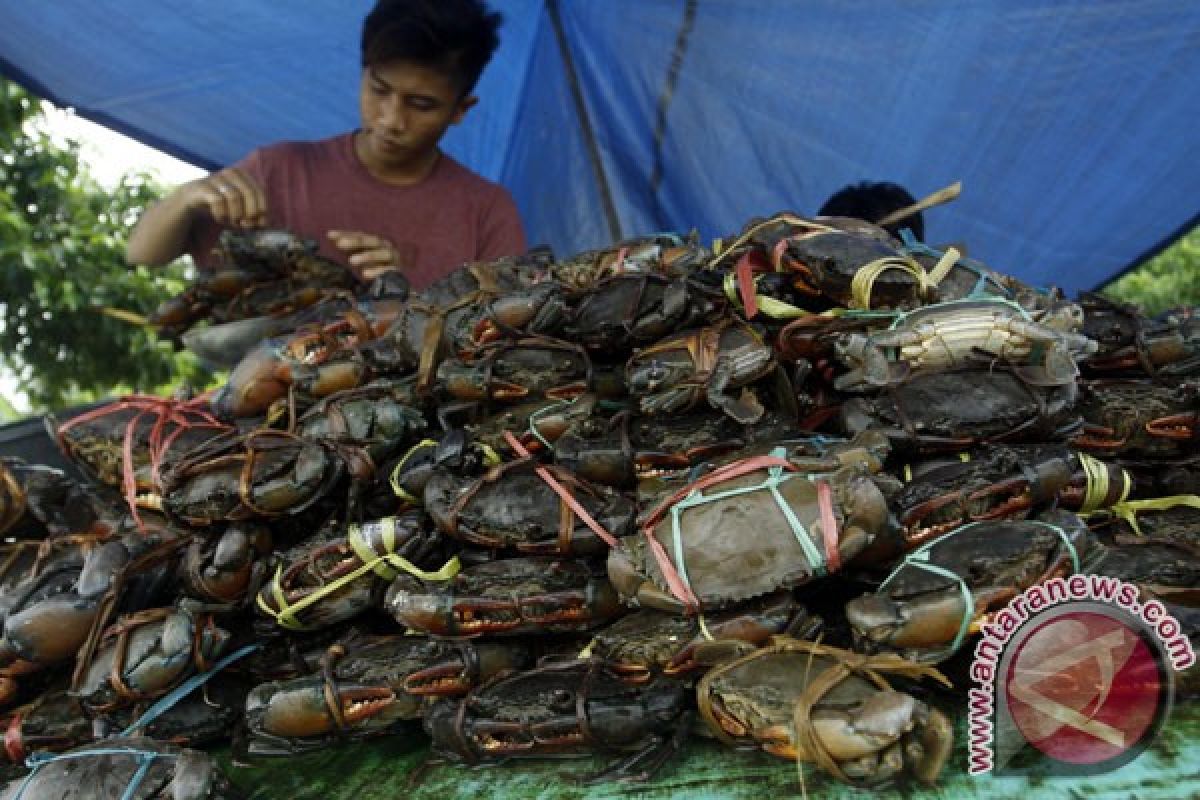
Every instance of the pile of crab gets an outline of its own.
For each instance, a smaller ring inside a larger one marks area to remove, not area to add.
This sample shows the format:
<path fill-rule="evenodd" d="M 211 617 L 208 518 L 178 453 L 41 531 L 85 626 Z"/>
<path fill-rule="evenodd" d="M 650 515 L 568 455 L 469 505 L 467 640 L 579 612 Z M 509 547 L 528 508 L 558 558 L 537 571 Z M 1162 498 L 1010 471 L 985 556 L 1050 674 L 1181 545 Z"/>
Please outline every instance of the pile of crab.
<path fill-rule="evenodd" d="M 1200 435 L 1196 432 L 1200 323 L 1183 312 L 1157 319 L 1092 296 L 1077 303 L 857 220 L 776 214 L 713 246 L 660 234 L 555 261 L 548 253 L 465 266 L 418 294 L 363 287 L 339 301 L 250 321 L 271 335 L 247 350 L 218 392 L 192 399 L 133 396 L 54 426 L 54 435 L 88 481 L 13 461 L 0 467 L 0 700 L 8 706 L 4 753 L 34 766 L 10 791 L 79 793 L 77 761 L 104 775 L 114 797 L 153 772 L 162 797 L 227 797 L 232 790 L 197 746 L 231 736 L 237 759 L 282 756 L 424 726 L 436 755 L 470 764 L 552 756 L 614 754 L 594 779 L 647 778 L 693 734 L 811 764 L 855 786 L 937 781 L 953 748 L 951 719 L 965 708 L 965 663 L 978 630 L 1016 594 L 1052 578 L 1083 572 L 1117 576 L 1164 603 L 1194 633 L 1200 572 Z M 226 237 L 230 258 L 307 248 L 282 231 Z"/>

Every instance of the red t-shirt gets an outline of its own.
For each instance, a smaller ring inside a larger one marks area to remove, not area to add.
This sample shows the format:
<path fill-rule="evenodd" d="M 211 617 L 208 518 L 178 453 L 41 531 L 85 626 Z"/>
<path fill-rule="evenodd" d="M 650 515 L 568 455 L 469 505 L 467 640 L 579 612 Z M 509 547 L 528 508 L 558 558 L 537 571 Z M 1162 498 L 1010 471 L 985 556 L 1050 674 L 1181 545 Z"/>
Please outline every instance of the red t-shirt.
<path fill-rule="evenodd" d="M 423 288 L 464 263 L 525 253 L 526 241 L 517 208 L 508 191 L 474 173 L 443 152 L 429 175 L 416 185 L 393 186 L 375 179 L 354 155 L 353 132 L 318 141 L 280 143 L 255 150 L 236 165 L 260 183 L 267 197 L 267 227 L 280 228 L 319 241 L 321 254 L 345 264 L 347 257 L 333 246 L 326 233 L 330 230 L 359 231 L 384 237 L 395 245 L 403 260 L 412 262 L 404 271 L 415 291 Z M 221 228 L 212 222 L 198 229 L 195 246 L 189 249 L 198 264 L 206 264 Z"/>

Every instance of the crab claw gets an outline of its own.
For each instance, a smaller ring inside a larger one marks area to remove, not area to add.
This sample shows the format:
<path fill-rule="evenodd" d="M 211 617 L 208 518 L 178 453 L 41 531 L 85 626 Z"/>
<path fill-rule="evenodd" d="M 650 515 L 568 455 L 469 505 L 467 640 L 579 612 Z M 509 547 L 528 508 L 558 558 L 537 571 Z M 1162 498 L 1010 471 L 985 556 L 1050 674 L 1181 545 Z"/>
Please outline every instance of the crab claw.
<path fill-rule="evenodd" d="M 888 781 L 906 767 L 919 782 L 930 784 L 935 781 L 948 759 L 953 743 L 953 731 L 946 716 L 905 693 L 886 691 L 871 695 L 852 709 L 822 709 L 812 714 L 811 723 L 818 741 L 836 761 L 841 762 L 848 775 L 868 784 Z M 872 769 L 864 774 L 851 763 L 857 760 L 867 762 Z M 797 753 L 800 758 L 811 760 L 813 754 Z M 806 722 L 797 718 L 796 727 Z"/>
<path fill-rule="evenodd" d="M 8 617 L 4 626 L 4 642 L 22 659 L 43 664 L 57 663 L 74 658 L 85 641 L 96 617 L 98 598 L 81 599 L 72 592 L 45 599 Z"/>
<path fill-rule="evenodd" d="M 1146 423 L 1145 430 L 1152 436 L 1177 440 L 1194 440 L 1197 435 L 1197 413 L 1191 412 L 1156 418 Z"/>
<path fill-rule="evenodd" d="M 439 663 L 411 673 L 404 680 L 403 689 L 410 694 L 424 696 L 452 696 L 464 694 L 475 685 L 485 682 L 497 674 L 522 667 L 529 661 L 529 654 L 526 648 L 517 645 L 475 644 L 472 658 L 476 666 L 472 669 L 463 653 L 451 656 Z"/>
<path fill-rule="evenodd" d="M 846 617 L 852 629 L 857 650 L 876 651 L 883 647 L 902 650 L 935 648 L 952 642 L 961 627 L 964 610 L 961 593 L 956 590 L 952 592 L 941 592 L 916 602 L 898 601 L 884 595 L 865 595 L 850 601 L 845 607 Z"/>
<path fill-rule="evenodd" d="M 265 702 L 266 706 L 261 723 L 267 733 L 278 736 L 297 738 L 325 735 L 347 727 L 351 727 L 378 716 L 395 702 L 395 693 L 388 688 L 356 685 L 338 687 L 328 696 L 320 683 L 299 688 L 283 688 L 273 693 Z M 337 702 L 336 711 L 330 707 L 330 701 Z M 248 700 L 248 708 L 255 703 Z"/>
<path fill-rule="evenodd" d="M 638 573 L 629 554 L 622 549 L 616 548 L 610 550 L 607 563 L 608 580 L 626 602 L 637 607 L 651 608 L 678 614 L 686 613 L 687 607 L 672 595 L 659 589 Z"/>

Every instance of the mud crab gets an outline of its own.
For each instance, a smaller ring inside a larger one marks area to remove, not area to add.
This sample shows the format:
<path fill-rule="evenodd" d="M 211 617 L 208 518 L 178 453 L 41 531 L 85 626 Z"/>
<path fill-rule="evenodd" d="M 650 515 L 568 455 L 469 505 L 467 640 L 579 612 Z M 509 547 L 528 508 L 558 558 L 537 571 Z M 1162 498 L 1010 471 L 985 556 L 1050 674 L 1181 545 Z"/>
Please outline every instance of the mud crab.
<path fill-rule="evenodd" d="M 424 724 L 432 738 L 434 753 L 471 764 L 502 761 L 514 758 L 581 756 L 607 751 L 632 753 L 590 779 L 644 780 L 667 761 L 688 730 L 682 719 L 686 708 L 685 690 L 680 684 L 660 678 L 634 687 L 602 660 L 589 660 L 553 664 L 495 679 L 471 692 L 465 699 L 435 703 L 425 715 Z"/>
<path fill-rule="evenodd" d="M 529 653 L 521 645 L 471 642 L 447 643 L 424 638 L 394 635 L 331 647 L 322 661 L 320 675 L 263 684 L 251 691 L 246 704 L 246 741 L 238 746 L 248 756 L 291 755 L 326 746 L 335 740 L 354 740 L 388 733 L 403 723 L 420 718 L 431 697 L 459 696 L 500 673 L 528 665 Z"/>
<path fill-rule="evenodd" d="M 583 349 L 567 342 L 541 337 L 528 337 L 511 342 L 498 343 L 471 354 L 469 359 L 446 359 L 437 368 L 435 390 L 443 396 L 466 402 L 495 401 L 510 403 L 541 399 L 571 400 L 589 390 L 591 379 L 591 361 Z"/>
<path fill-rule="evenodd" d="M 1125 458 L 1170 459 L 1197 452 L 1200 446 L 1200 385 L 1190 384 L 1167 387 L 1140 382 L 1120 381 L 1091 381 L 1083 384 L 1078 407 L 1085 420 L 1084 430 L 1073 441 L 1074 446 L 1093 452 L 1118 454 Z"/>
<path fill-rule="evenodd" d="M 894 675 L 909 678 L 930 677 L 949 684 L 937 671 L 891 655 L 868 657 L 812 642 L 781 639 L 774 644 L 713 668 L 699 681 L 696 691 L 701 715 L 715 736 L 733 746 L 756 744 L 775 756 L 815 763 L 842 782 L 874 786 L 898 782 L 906 773 L 922 783 L 933 784 L 945 765 L 952 749 L 953 729 L 945 714 L 908 694 L 892 690 L 885 676 Z"/>
<path fill-rule="evenodd" d="M 1096 343 L 1073 331 L 1083 323 L 1080 308 L 1069 303 L 1036 319 L 1015 303 L 999 299 L 952 301 L 929 306 L 899 315 L 888 329 L 867 335 L 851 333 L 839 337 L 835 345 L 836 356 L 851 369 L 837 378 L 835 388 L 846 390 L 862 386 L 875 387 L 895 385 L 915 372 L 943 370 L 981 362 L 1003 362 L 1014 366 L 1029 383 L 1040 385 L 1060 385 L 1073 382 L 1078 374 L 1076 360 L 1096 352 Z"/>
<path fill-rule="evenodd" d="M 841 564 L 861 551 L 888 523 L 888 509 L 883 495 L 871 477 L 852 466 L 824 476 L 801 475 L 781 451 L 768 456 L 732 462 L 676 492 L 647 514 L 642 525 L 642 536 L 625 538 L 621 548 L 609 552 L 609 577 L 628 603 L 680 613 L 722 609 L 732 603 L 787 587 L 795 587 L 840 568 Z"/>
<path fill-rule="evenodd" d="M 362 448 L 339 445 L 328 440 L 310 441 L 282 431 L 258 430 L 241 436 L 225 438 L 193 450 L 172 465 L 162 479 L 163 508 L 169 515 L 193 525 L 203 526 L 219 522 L 299 513 L 326 497 L 347 473 L 362 481 L 372 476 L 373 466 Z"/>
<path fill-rule="evenodd" d="M 857 649 L 870 653 L 889 650 L 923 663 L 936 663 L 953 655 L 971 634 L 990 618 L 991 611 L 1001 607 L 1022 591 L 1054 577 L 1064 577 L 1080 572 L 1094 557 L 1095 542 L 1082 520 L 1070 512 L 1054 511 L 1033 520 L 1002 520 L 968 523 L 910 553 L 874 593 L 852 600 L 846 607 L 846 616 L 852 628 Z"/>
<path fill-rule="evenodd" d="M 582 560 L 563 560 L 546 557 L 527 557 L 486 562 L 466 568 L 447 581 L 425 581 L 410 575 L 398 575 L 388 589 L 383 605 L 400 623 L 412 629 L 438 636 L 457 637 L 574 631 L 592 628 L 619 615 L 623 609 L 612 585 Z"/>
<path fill-rule="evenodd" d="M 48 466 L 27 464 L 21 459 L 6 457 L 0 460 L 0 535 L 16 538 L 40 538 L 111 529 L 111 523 L 103 519 L 102 507 L 77 483 L 60 470 Z"/>
<path fill-rule="evenodd" d="M 76 690 L 86 708 L 92 713 L 101 713 L 161 696 L 192 674 L 206 671 L 223 652 L 229 640 L 229 634 L 215 624 L 211 615 L 183 608 L 151 609 L 124 616 L 109 628 L 93 660 L 78 671 L 81 679 Z"/>
<path fill-rule="evenodd" d="M 608 546 L 576 512 L 580 507 L 610 535 L 623 536 L 632 530 L 636 509 L 630 498 L 608 487 L 590 484 L 561 467 L 540 465 L 528 457 L 493 467 L 481 476 L 462 475 L 448 470 L 437 470 L 425 487 L 424 505 L 437 527 L 446 535 L 469 544 L 490 549 L 509 548 L 528 555 L 594 555 L 607 552 Z"/>
<path fill-rule="evenodd" d="M 706 616 L 703 627 L 698 617 L 678 615 L 651 609 L 643 609 L 620 619 L 597 632 L 586 652 L 606 661 L 627 680 L 634 682 L 648 681 L 656 674 L 680 677 L 705 669 L 726 656 L 730 649 L 749 648 L 765 644 L 772 636 L 785 634 L 799 638 L 807 638 L 821 630 L 821 620 L 813 616 L 786 591 L 738 605 L 735 609 Z"/>
<path fill-rule="evenodd" d="M 385 585 L 402 570 L 432 578 L 452 576 L 457 571 L 458 561 L 447 557 L 441 538 L 431 533 L 421 511 L 410 511 L 399 515 L 352 526 L 344 532 L 334 528 L 327 529 L 284 554 L 274 574 L 260 592 L 256 601 L 258 610 L 288 630 L 301 631 L 328 627 L 378 605 Z"/>
<path fill-rule="evenodd" d="M 721 315 L 727 304 L 719 292 L 694 278 L 676 278 L 672 280 L 646 274 L 627 274 L 613 277 L 598 285 L 578 299 L 570 317 L 563 326 L 563 334 L 569 341 L 576 341 L 597 352 L 627 352 L 632 348 L 650 344 L 678 330 L 696 326 Z"/>
<path fill-rule="evenodd" d="M 658 274 L 668 276 L 683 276 L 701 267 L 708 261 L 710 254 L 691 237 L 685 239 L 675 234 L 666 233 L 625 239 L 608 248 L 580 252 L 568 259 L 549 264 L 544 270 L 547 276 L 573 289 L 586 290 L 611 277 L 629 272 Z"/>
<path fill-rule="evenodd" d="M 1074 410 L 1077 393 L 1076 383 L 1044 387 L 1029 385 L 1011 372 L 999 368 L 988 371 L 973 370 L 942 372 L 919 375 L 875 398 L 856 397 L 843 404 L 839 416 L 841 430 L 850 436 L 869 428 L 879 428 L 889 436 L 895 449 L 920 452 L 943 452 L 991 442 L 1062 441 L 1079 432 L 1083 422 Z"/>
<path fill-rule="evenodd" d="M 265 561 L 272 549 L 272 541 L 269 530 L 262 526 L 235 523 L 217 536 L 209 538 L 194 538 L 184 555 L 179 571 L 181 586 L 190 596 L 206 602 L 240 604 L 256 593 L 265 573 Z"/>
<path fill-rule="evenodd" d="M 899 520 L 902 540 L 891 555 L 906 551 L 949 532 L 966 523 L 987 520 L 1020 518 L 1050 505 L 1061 492 L 1070 486 L 1078 469 L 1076 457 L 1066 447 L 1034 451 L 1015 447 L 995 446 L 953 458 L 925 461 L 906 467 L 907 484 L 889 501 Z M 883 558 L 877 554 L 873 560 L 877 563 Z"/>
<path fill-rule="evenodd" d="M 648 415 L 670 414 L 691 409 L 704 400 L 742 424 L 753 424 L 765 414 L 765 409 L 748 385 L 775 370 L 773 351 L 752 327 L 727 319 L 716 325 L 675 335 L 638 351 L 626 365 L 626 383 L 630 394 L 638 398 L 639 411 Z M 731 393 L 742 388 L 737 397 Z"/>
<path fill-rule="evenodd" d="M 29 800 L 54 797 L 58 800 L 120 800 L 133 797 L 160 800 L 235 800 L 239 796 L 208 754 L 167 744 L 147 737 L 116 737 L 80 747 L 63 754 L 39 757 L 32 762 L 32 773 L 9 784 L 0 796 L 4 800 Z"/>

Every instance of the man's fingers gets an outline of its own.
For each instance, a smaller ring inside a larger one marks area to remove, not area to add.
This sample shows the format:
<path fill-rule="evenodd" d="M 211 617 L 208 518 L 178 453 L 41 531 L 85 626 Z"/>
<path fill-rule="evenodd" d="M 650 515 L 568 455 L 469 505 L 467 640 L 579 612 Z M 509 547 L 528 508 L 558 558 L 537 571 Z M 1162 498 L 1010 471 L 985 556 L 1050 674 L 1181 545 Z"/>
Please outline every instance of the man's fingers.
<path fill-rule="evenodd" d="M 328 235 L 332 240 L 335 246 L 344 251 L 350 253 L 371 249 L 376 249 L 387 246 L 386 242 L 379 237 L 369 234 L 350 231 L 330 231 Z"/>
<path fill-rule="evenodd" d="M 266 210 L 266 198 L 260 186 L 248 175 L 239 169 L 231 167 L 218 173 L 224 184 L 230 188 L 231 194 L 237 198 L 236 202 L 240 204 L 241 212 L 235 219 L 254 220 L 264 215 Z"/>
<path fill-rule="evenodd" d="M 396 255 L 392 247 L 378 247 L 360 251 L 351 255 L 348 260 L 351 265 L 364 268 L 369 267 L 398 267 Z"/>
<path fill-rule="evenodd" d="M 243 227 L 258 227 L 266 224 L 266 198 L 260 186 L 247 174 L 237 168 L 227 168 L 211 175 L 201 181 L 198 186 L 200 197 L 214 220 L 222 224 Z"/>

